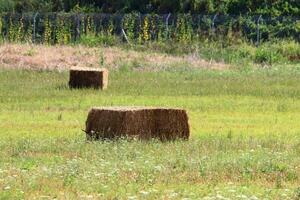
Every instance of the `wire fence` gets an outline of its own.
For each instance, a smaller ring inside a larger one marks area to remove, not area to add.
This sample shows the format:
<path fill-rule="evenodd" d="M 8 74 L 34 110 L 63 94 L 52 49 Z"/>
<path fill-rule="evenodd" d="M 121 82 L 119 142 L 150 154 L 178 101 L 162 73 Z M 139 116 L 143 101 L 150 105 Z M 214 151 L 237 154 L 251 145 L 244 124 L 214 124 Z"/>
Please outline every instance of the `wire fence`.
<path fill-rule="evenodd" d="M 86 36 L 97 37 L 104 39 L 115 37 L 119 38 L 130 43 L 143 43 L 151 41 L 163 41 L 172 40 L 186 43 L 196 41 L 225 39 L 228 40 L 233 40 L 238 38 L 245 39 L 258 45 L 262 42 L 278 38 L 292 38 L 299 42 L 300 40 L 300 17 L 284 16 L 279 17 L 259 16 L 236 16 L 214 15 L 167 14 L 163 15 L 151 14 L 140 14 L 136 13 L 120 15 L 106 14 L 89 14 L 67 13 L 26 13 L 22 14 L 14 13 L 8 13 L 0 15 L 0 30 L 2 39 L 10 41 L 24 41 L 36 43 L 59 44 L 73 43 L 79 41 Z"/>

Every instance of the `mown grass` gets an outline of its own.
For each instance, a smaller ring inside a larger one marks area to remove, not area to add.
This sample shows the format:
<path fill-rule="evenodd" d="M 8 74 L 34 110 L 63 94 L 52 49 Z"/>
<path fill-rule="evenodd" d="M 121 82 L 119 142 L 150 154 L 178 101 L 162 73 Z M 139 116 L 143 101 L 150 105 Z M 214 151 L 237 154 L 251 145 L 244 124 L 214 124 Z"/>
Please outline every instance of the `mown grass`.
<path fill-rule="evenodd" d="M 195 199 L 203 198 L 210 199 L 299 199 L 300 195 L 300 97 L 300 68 L 295 66 L 286 68 L 258 69 L 251 71 L 220 71 L 177 69 L 161 72 L 136 72 L 125 70 L 111 72 L 109 90 L 100 92 L 93 90 L 71 90 L 67 88 L 68 72 L 0 70 L 0 199 L 31 199 L 35 198 L 82 199 Z M 133 141 L 103 142 L 86 143 L 83 131 L 88 109 L 93 106 L 119 106 L 136 105 L 178 107 L 185 108 L 189 112 L 192 135 L 190 142 L 161 143 L 156 141 L 147 142 Z"/>

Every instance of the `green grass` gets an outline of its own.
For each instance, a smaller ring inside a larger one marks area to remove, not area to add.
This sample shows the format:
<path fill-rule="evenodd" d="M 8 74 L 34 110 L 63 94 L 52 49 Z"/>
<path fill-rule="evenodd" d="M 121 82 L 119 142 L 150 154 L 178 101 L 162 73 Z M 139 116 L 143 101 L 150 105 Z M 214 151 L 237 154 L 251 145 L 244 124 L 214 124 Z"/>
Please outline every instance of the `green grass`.
<path fill-rule="evenodd" d="M 0 70 L 0 199 L 31 199 L 35 198 L 82 199 L 197 199 L 201 198 L 216 199 L 300 199 L 300 84 L 300 68 L 296 66 L 284 68 L 280 67 L 268 70 L 264 69 L 244 72 L 235 71 L 175 70 L 167 72 L 141 72 L 123 71 L 110 73 L 110 83 L 108 91 L 82 90 L 70 90 L 67 86 L 69 73 L 7 70 Z M 83 131 L 88 110 L 93 106 L 119 106 L 136 105 L 178 107 L 186 109 L 189 113 L 192 136 L 189 142 L 174 142 L 170 143 L 130 141 L 86 143 Z"/>
<path fill-rule="evenodd" d="M 163 42 L 151 42 L 145 45 L 130 45 L 128 46 L 123 44 L 119 45 L 121 48 L 125 48 L 133 49 L 137 51 L 143 51 L 148 52 L 148 50 L 180 56 L 185 55 L 195 55 L 208 61 L 214 61 L 228 63 L 244 69 L 246 65 L 251 68 L 254 65 L 267 66 L 271 66 L 275 64 L 279 64 L 284 65 L 288 63 L 291 64 L 295 64 L 299 63 L 300 55 L 300 43 L 294 40 L 289 39 L 283 40 L 273 40 L 262 43 L 258 46 L 240 39 L 231 38 L 231 40 L 225 39 L 220 39 L 213 41 L 208 40 L 189 43 L 181 43 L 169 41 Z M 88 44 L 83 43 L 81 44 L 89 46 Z"/>

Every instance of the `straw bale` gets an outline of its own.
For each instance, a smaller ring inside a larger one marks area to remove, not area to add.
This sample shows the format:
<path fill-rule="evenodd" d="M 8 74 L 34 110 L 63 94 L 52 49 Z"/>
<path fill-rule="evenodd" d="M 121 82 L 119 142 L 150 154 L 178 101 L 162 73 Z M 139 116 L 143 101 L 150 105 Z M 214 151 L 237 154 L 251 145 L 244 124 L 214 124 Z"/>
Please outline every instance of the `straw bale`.
<path fill-rule="evenodd" d="M 107 89 L 108 83 L 108 70 L 103 68 L 102 69 L 90 68 L 72 68 L 70 71 L 70 77 L 69 84 L 70 88 L 89 88 L 102 89 Z"/>
<path fill-rule="evenodd" d="M 110 107 L 106 108 L 92 108 L 88 115 L 86 123 L 86 133 L 88 139 L 115 139 L 123 137 L 137 138 L 140 139 L 147 140 L 154 138 L 164 141 L 179 139 L 188 139 L 190 134 L 188 120 L 188 116 L 185 110 L 180 109 L 160 108 L 131 107 L 130 107 Z"/>

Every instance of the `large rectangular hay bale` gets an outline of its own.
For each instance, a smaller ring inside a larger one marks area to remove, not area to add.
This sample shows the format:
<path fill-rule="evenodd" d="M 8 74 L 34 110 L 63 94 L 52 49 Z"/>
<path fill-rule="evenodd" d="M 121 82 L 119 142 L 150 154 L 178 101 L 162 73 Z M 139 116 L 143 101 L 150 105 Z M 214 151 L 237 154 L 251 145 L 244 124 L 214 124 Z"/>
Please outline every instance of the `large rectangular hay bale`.
<path fill-rule="evenodd" d="M 103 108 L 92 108 L 89 112 L 86 123 L 86 130 L 85 130 L 88 139 L 114 139 L 122 137 L 131 137 L 148 140 L 148 139 L 155 138 L 164 141 L 179 139 L 188 139 L 190 135 L 188 120 L 188 116 L 185 110 L 180 109 L 158 108 L 130 107 L 105 107 Z"/>
<path fill-rule="evenodd" d="M 72 68 L 70 71 L 70 75 L 69 84 L 70 88 L 89 88 L 102 89 L 102 90 L 107 88 L 108 84 L 108 70 L 103 68 L 99 69 L 95 68 Z"/>

